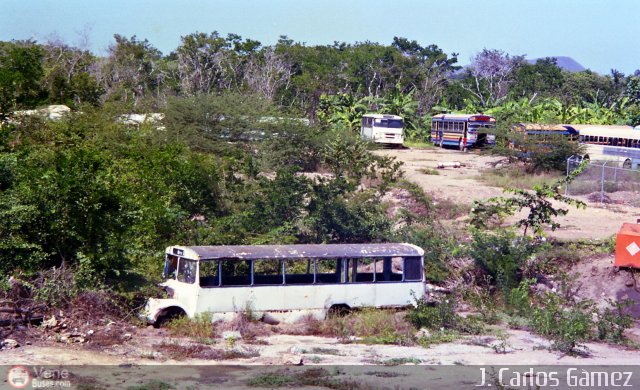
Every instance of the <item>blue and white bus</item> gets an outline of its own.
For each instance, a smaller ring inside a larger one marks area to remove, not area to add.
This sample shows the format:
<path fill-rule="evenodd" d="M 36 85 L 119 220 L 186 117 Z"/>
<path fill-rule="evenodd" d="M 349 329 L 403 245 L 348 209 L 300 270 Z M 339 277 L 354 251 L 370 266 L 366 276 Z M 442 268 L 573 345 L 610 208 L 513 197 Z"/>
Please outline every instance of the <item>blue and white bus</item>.
<path fill-rule="evenodd" d="M 461 150 L 473 147 L 478 147 L 495 144 L 495 136 L 492 132 L 496 125 L 496 119 L 492 116 L 481 114 L 440 114 L 432 117 L 431 139 L 434 144 L 441 146 L 453 146 L 457 147 Z"/>
<path fill-rule="evenodd" d="M 637 169 L 640 165 L 640 129 L 635 129 L 629 126 L 616 126 L 572 125 L 579 130 L 579 141 L 585 148 L 583 158 L 593 161 L 600 161 L 604 162 L 609 161 L 617 163 L 618 166 L 629 169 Z"/>

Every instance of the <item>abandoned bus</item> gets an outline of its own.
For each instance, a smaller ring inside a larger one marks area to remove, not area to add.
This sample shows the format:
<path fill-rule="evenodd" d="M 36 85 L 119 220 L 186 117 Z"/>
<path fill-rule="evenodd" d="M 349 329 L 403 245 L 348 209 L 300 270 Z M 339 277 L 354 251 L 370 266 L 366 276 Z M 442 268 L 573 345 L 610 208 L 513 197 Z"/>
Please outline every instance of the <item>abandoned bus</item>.
<path fill-rule="evenodd" d="M 604 162 L 609 161 L 627 169 L 637 169 L 640 165 L 640 131 L 629 126 L 587 126 L 573 125 L 578 128 L 580 143 L 585 146 L 583 158 L 595 161 L 600 161 Z"/>
<path fill-rule="evenodd" d="M 431 138 L 434 144 L 442 146 L 454 146 L 460 148 L 461 150 L 472 147 L 478 147 L 495 144 L 495 134 L 490 134 L 491 130 L 495 128 L 496 124 L 495 118 L 491 116 L 482 114 L 440 114 L 432 117 Z"/>
<path fill-rule="evenodd" d="M 557 145 L 558 141 L 565 140 L 569 142 L 578 142 L 578 131 L 572 125 L 556 124 L 522 123 L 518 123 L 511 127 L 508 139 L 508 147 L 514 150 L 515 155 L 519 157 L 528 157 L 531 152 L 544 153 L 548 152 Z"/>
<path fill-rule="evenodd" d="M 247 309 L 260 316 L 268 315 L 279 321 L 292 322 L 308 314 L 323 319 L 329 310 L 362 307 L 402 307 L 413 303 L 413 294 L 420 298 L 424 293 L 423 250 L 412 244 L 319 244 L 297 245 L 231 246 L 171 246 L 166 249 L 165 269 L 163 286 L 171 298 L 149 299 L 144 314 L 148 322 L 158 324 L 169 318 L 179 315 L 191 317 L 201 313 L 211 314 L 212 320 L 228 319 L 238 312 Z"/>
<path fill-rule="evenodd" d="M 371 141 L 375 143 L 401 146 L 403 143 L 403 129 L 404 125 L 403 118 L 395 115 L 375 114 L 366 114 L 362 116 L 361 129 L 361 138 Z"/>

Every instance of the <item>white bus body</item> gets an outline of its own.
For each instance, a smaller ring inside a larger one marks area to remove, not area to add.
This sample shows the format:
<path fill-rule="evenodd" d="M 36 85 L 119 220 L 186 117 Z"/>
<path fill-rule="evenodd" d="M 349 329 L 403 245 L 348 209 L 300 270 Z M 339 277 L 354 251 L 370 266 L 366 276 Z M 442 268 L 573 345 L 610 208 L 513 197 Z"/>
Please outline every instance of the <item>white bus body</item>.
<path fill-rule="evenodd" d="M 157 323 L 170 314 L 184 314 L 191 318 L 202 313 L 210 314 L 213 320 L 232 318 L 236 313 L 249 309 L 258 317 L 268 314 L 279 321 L 293 322 L 308 315 L 321 319 L 333 308 L 384 307 L 403 307 L 414 303 L 414 297 L 420 297 L 424 294 L 423 249 L 410 244 L 328 244 L 322 245 L 211 246 L 205 247 L 189 247 L 175 246 L 167 248 L 167 257 L 165 271 L 171 273 L 173 267 L 177 271 L 162 284 L 172 297 L 165 299 L 149 299 L 145 311 L 146 320 L 150 323 Z M 280 273 L 264 274 L 258 272 L 259 263 L 263 265 L 275 265 Z M 225 270 L 232 267 L 245 266 L 248 271 L 240 276 Z M 329 264 L 336 268 L 332 273 L 322 268 L 322 264 Z M 302 269 L 306 272 L 289 273 L 292 268 Z M 206 267 L 213 271 L 207 274 Z"/>
<path fill-rule="evenodd" d="M 637 169 L 640 165 L 640 131 L 631 127 L 613 126 L 575 126 L 579 131 L 579 138 L 580 142 L 584 147 L 584 158 L 592 161 L 613 162 L 620 167 L 631 169 Z"/>
<path fill-rule="evenodd" d="M 395 115 L 377 114 L 366 114 L 362 116 L 361 129 L 361 138 L 371 141 L 375 143 L 397 145 L 402 145 L 404 137 L 403 129 L 404 125 L 403 118 Z"/>

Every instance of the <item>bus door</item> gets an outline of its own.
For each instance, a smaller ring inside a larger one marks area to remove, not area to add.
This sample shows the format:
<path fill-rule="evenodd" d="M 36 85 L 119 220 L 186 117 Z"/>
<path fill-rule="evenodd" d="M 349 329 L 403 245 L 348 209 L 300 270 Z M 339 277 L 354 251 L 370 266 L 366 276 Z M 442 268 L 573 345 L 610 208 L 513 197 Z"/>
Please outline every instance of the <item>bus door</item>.
<path fill-rule="evenodd" d="M 468 122 L 464 122 L 463 125 L 463 135 L 462 150 L 466 150 L 467 149 L 468 135 Z"/>

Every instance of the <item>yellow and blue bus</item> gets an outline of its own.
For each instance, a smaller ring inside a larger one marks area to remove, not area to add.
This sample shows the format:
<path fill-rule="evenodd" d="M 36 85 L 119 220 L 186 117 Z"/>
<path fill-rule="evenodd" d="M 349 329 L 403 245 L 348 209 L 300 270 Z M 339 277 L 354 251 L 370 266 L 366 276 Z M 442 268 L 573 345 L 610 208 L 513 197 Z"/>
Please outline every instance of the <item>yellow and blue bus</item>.
<path fill-rule="evenodd" d="M 496 119 L 492 116 L 481 114 L 440 114 L 432 117 L 431 139 L 434 144 L 442 146 L 455 146 L 462 150 L 472 147 L 478 147 L 495 144 L 495 136 L 492 132 L 496 125 Z"/>

